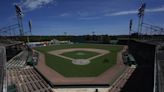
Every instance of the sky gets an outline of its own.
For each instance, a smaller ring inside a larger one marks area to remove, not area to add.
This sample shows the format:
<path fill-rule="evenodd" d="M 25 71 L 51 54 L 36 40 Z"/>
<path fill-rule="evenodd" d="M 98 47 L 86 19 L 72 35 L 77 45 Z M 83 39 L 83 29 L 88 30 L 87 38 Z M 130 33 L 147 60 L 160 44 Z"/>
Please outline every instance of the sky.
<path fill-rule="evenodd" d="M 1 0 L 0 3 L 0 28 L 17 23 L 17 20 L 14 5 L 17 4 L 22 8 L 23 14 L 23 22 L 24 30 L 25 32 L 29 31 L 28 24 L 28 22 L 31 18 L 32 22 L 32 34 L 35 35 L 63 35 L 65 31 L 68 35 L 87 35 L 92 33 L 93 32 L 98 35 L 105 35 L 103 34 L 113 35 L 128 34 L 129 28 L 129 20 L 133 18 L 133 31 L 137 31 L 138 20 L 137 11 L 139 7 L 140 7 L 142 2 L 146 3 L 146 8 L 144 18 L 144 22 L 150 24 L 162 27 L 164 27 L 164 0 Z"/>

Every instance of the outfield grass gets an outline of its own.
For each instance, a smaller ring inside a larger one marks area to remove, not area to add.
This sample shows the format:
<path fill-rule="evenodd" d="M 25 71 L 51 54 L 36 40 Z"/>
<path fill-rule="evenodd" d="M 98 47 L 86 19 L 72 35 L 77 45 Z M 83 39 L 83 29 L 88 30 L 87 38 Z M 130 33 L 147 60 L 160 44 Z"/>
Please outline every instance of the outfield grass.
<path fill-rule="evenodd" d="M 69 52 L 66 52 L 62 54 L 61 55 L 75 59 L 87 59 L 94 56 L 98 55 L 99 53 L 88 51 L 73 51 Z"/>
<path fill-rule="evenodd" d="M 97 76 L 104 72 L 106 70 L 111 67 L 115 64 L 116 64 L 116 60 L 117 54 L 118 51 L 122 50 L 122 46 L 113 45 L 101 44 L 75 44 L 71 45 L 59 45 L 51 46 L 39 47 L 33 48 L 39 51 L 44 53 L 46 58 L 46 63 L 47 65 L 61 74 L 66 77 L 92 77 Z M 75 65 L 69 60 L 59 57 L 49 54 L 47 53 L 50 51 L 62 49 L 66 49 L 64 48 L 91 48 L 104 49 L 110 51 L 110 53 L 100 57 L 96 58 L 90 61 L 92 62 L 87 65 Z"/>

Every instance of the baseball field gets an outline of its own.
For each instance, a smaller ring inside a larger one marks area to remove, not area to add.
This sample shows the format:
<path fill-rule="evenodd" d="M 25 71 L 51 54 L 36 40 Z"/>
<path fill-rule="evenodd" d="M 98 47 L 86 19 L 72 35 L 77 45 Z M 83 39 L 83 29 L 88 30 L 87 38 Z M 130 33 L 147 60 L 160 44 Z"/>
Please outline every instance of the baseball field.
<path fill-rule="evenodd" d="M 44 54 L 45 56 L 45 62 L 47 66 L 59 73 L 65 77 L 94 77 L 98 76 L 104 72 L 108 69 L 115 65 L 117 61 L 117 53 L 123 49 L 123 46 L 114 45 L 102 44 L 64 44 L 66 45 L 60 45 L 46 46 L 33 48 L 36 50 Z"/>

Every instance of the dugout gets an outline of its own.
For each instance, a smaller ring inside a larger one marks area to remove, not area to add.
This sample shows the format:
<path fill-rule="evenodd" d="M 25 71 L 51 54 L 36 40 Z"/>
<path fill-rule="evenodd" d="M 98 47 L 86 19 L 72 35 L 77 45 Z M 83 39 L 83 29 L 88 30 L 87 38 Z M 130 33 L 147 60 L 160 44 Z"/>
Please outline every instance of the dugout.
<path fill-rule="evenodd" d="M 27 59 L 27 63 L 26 61 L 27 65 L 33 66 L 37 65 L 38 61 L 38 55 L 40 55 L 36 52 L 29 51 Z"/>

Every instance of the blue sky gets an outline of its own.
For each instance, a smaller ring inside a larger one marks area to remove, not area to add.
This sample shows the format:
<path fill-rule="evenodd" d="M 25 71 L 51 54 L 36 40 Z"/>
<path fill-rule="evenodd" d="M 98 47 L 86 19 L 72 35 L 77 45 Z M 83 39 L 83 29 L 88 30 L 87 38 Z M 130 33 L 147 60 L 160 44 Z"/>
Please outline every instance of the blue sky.
<path fill-rule="evenodd" d="M 138 19 L 137 14 L 137 10 L 140 6 L 141 5 L 141 1 L 145 2 L 147 4 L 146 9 L 145 17 L 144 18 L 144 22 L 150 24 L 159 26 L 164 27 L 164 1 L 162 0 L 1 0 L 0 3 L 1 8 L 0 9 L 0 19 L 1 17 L 0 27 L 2 27 L 13 24 L 17 23 L 15 15 L 14 4 L 19 4 L 22 8 L 24 15 L 23 17 L 24 31 L 28 31 L 28 22 L 30 18 L 32 21 L 33 26 L 32 33 L 35 35 L 61 35 L 65 33 L 63 32 L 67 32 L 67 34 L 74 35 L 81 35 L 90 34 L 94 31 L 97 34 L 107 34 L 111 35 L 122 34 L 128 34 L 129 22 L 130 19 L 133 19 L 134 23 L 133 28 L 134 31 L 137 31 Z"/>

